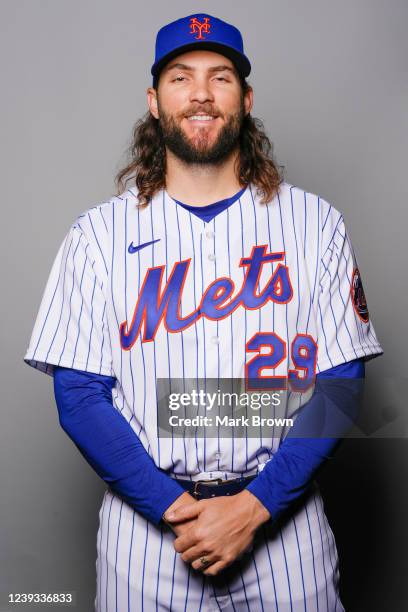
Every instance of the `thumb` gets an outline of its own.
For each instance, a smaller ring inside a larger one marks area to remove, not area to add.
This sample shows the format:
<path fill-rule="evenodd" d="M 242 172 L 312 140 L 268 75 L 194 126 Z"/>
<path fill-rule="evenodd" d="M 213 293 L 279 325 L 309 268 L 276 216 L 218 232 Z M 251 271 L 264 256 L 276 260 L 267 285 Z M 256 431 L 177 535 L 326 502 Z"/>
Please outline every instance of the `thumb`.
<path fill-rule="evenodd" d="M 194 503 L 192 504 L 188 504 L 181 506 L 174 510 L 168 513 L 165 513 L 165 517 L 166 521 L 173 523 L 177 523 L 182 522 L 186 520 L 191 519 L 198 517 L 200 512 L 198 503 Z"/>

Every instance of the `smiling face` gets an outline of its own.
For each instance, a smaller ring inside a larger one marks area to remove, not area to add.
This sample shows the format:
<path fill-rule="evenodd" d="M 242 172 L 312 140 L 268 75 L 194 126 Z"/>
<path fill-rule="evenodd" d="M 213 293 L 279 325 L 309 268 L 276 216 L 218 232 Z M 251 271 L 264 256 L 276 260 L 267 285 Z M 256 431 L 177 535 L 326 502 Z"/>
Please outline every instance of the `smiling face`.
<path fill-rule="evenodd" d="M 244 117 L 252 109 L 252 92 L 251 88 L 244 96 L 238 74 L 232 62 L 221 54 L 205 50 L 197 50 L 178 55 L 165 66 L 160 74 L 157 90 L 148 88 L 148 102 L 151 114 L 159 120 L 165 144 L 175 155 L 187 163 L 212 164 L 219 164 L 238 147 L 240 131 Z"/>

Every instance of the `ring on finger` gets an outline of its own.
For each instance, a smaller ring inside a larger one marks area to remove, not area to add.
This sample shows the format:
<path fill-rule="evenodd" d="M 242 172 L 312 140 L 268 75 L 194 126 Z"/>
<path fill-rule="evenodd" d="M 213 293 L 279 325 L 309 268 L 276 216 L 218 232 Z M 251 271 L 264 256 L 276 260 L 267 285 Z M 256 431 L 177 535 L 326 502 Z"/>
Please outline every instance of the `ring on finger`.
<path fill-rule="evenodd" d="M 200 558 L 200 562 L 202 567 L 206 567 L 211 563 L 207 557 L 203 556 L 201 557 Z"/>

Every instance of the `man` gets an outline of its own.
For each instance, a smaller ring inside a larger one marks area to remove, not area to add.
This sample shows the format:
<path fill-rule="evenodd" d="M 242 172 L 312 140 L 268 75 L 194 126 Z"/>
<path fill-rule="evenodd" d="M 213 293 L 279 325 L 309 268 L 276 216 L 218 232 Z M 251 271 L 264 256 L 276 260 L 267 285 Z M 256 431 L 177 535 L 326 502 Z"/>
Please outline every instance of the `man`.
<path fill-rule="evenodd" d="M 341 418 L 333 430 L 321 428 L 319 440 L 307 434 L 311 414 L 324 422 L 327 392 L 310 394 L 304 383 L 325 376 L 363 377 L 363 361 L 383 353 L 368 315 L 357 262 L 341 214 L 323 199 L 284 182 L 270 154 L 270 144 L 259 122 L 252 118 L 253 90 L 245 80 L 251 70 L 238 29 L 208 14 L 194 14 L 164 26 L 157 35 L 152 86 L 147 89 L 148 114 L 136 126 L 129 164 L 117 175 L 119 195 L 82 213 L 73 223 L 56 256 L 25 359 L 27 363 L 53 375 L 61 424 L 108 486 L 99 515 L 96 607 L 97 611 L 128 610 L 344 610 L 338 595 L 338 561 L 336 547 L 313 476 L 346 428 Z M 285 415 L 299 415 L 292 431 L 261 429 L 243 436 L 159 436 L 158 380 L 182 381 L 245 380 L 248 390 L 285 391 Z M 349 388 L 340 396 L 332 393 L 328 401 L 341 412 L 355 397 Z"/>

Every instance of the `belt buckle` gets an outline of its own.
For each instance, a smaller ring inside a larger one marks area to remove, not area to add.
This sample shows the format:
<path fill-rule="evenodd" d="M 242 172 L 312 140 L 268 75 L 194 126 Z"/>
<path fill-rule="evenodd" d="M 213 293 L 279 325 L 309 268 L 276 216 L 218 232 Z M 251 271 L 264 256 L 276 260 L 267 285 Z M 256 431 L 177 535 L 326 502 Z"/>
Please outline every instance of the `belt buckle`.
<path fill-rule="evenodd" d="M 221 478 L 215 478 L 217 479 L 204 480 L 200 480 L 196 481 L 194 487 L 192 495 L 197 498 L 203 494 L 198 491 L 198 486 L 203 483 L 212 486 L 221 484 L 223 482 Z"/>

